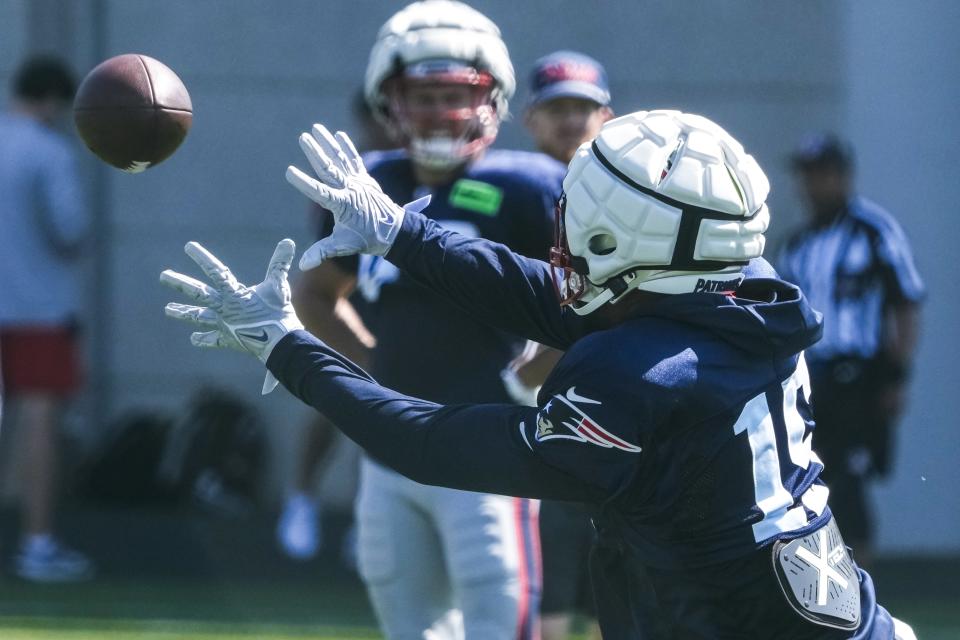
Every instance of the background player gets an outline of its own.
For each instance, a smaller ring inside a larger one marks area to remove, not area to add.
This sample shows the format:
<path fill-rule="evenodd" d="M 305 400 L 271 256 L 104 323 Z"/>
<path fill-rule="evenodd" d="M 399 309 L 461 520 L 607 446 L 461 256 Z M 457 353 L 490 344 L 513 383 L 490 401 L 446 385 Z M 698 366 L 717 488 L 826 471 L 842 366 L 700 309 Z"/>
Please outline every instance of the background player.
<path fill-rule="evenodd" d="M 369 154 L 370 172 L 396 200 L 408 200 L 432 194 L 431 216 L 462 233 L 504 242 L 522 254 L 545 258 L 550 243 L 553 209 L 564 168 L 538 154 L 486 150 L 495 138 L 515 86 L 512 66 L 497 27 L 481 14 L 458 2 L 434 1 L 410 4 L 383 26 L 371 53 L 365 83 L 367 100 L 407 151 Z M 427 632 L 482 639 L 533 635 L 539 592 L 539 551 L 536 539 L 536 503 L 526 500 L 428 487 L 411 481 L 369 459 L 362 463 L 360 492 L 357 504 L 359 567 L 386 635 L 396 638 L 420 637 Z M 413 282 L 382 258 L 365 256 L 359 260 L 331 261 L 303 276 L 295 291 L 295 304 L 306 325 L 387 384 L 439 402 L 508 402 L 499 373 L 519 352 L 524 342 L 486 326 Z M 346 298 L 358 288 L 367 303 L 363 318 L 377 345 L 372 348 L 344 319 L 352 310 Z"/>
<path fill-rule="evenodd" d="M 725 131 L 705 118 L 672 111 L 636 112 L 608 123 L 593 144 L 581 147 L 565 179 L 550 265 L 518 256 L 502 245 L 445 231 L 420 213 L 423 200 L 400 209 L 372 181 L 344 133 L 336 140 L 318 124 L 300 143 L 320 181 L 290 166 L 287 179 L 304 194 L 330 208 L 338 222 L 332 234 L 303 253 L 300 268 L 309 269 L 331 257 L 361 251 L 388 258 L 409 275 L 481 319 L 567 352 L 541 391 L 539 408 L 504 405 L 439 405 L 388 390 L 302 328 L 290 304 L 286 275 L 295 253 L 292 241 L 278 243 L 264 282 L 253 288 L 239 284 L 228 268 L 194 242 L 185 248 L 214 284 L 213 288 L 168 270 L 160 279 L 205 306 L 168 304 L 167 315 L 194 321 L 206 330 L 190 337 L 196 346 L 237 348 L 255 354 L 297 397 L 324 410 L 341 429 L 379 459 L 411 477 L 438 485 L 592 502 L 602 506 L 592 569 L 604 638 L 637 638 L 636 594 L 632 568 L 638 560 L 649 567 L 661 608 L 678 637 L 910 639 L 912 632 L 876 604 L 871 578 L 853 563 L 828 506 L 828 491 L 818 477 L 823 466 L 813 451 L 809 382 L 801 350 L 820 338 L 821 320 L 794 285 L 751 274 L 772 274 L 768 266 L 749 262 L 761 254 L 770 215 L 764 203 L 770 186 L 754 159 Z"/>
<path fill-rule="evenodd" d="M 538 149 L 567 166 L 580 145 L 595 138 L 604 123 L 613 117 L 606 71 L 600 63 L 585 54 L 569 51 L 557 51 L 541 58 L 536 62 L 530 77 L 530 101 L 525 112 L 524 122 Z M 583 504 L 546 500 L 541 503 L 540 522 L 543 575 L 543 595 L 541 603 L 542 637 L 546 640 L 562 640 L 569 636 L 574 613 L 595 617 L 595 608 L 589 574 L 589 554 L 595 532 Z M 515 398 L 519 401 L 530 398 L 536 407 L 536 393 L 562 355 L 560 351 L 541 346 L 533 358 L 517 360 L 505 374 L 505 379 L 513 379 L 508 388 L 520 388 Z M 594 625 L 592 635 L 599 638 L 599 628 Z"/>
<path fill-rule="evenodd" d="M 80 307 L 79 261 L 90 221 L 82 196 L 73 153 L 68 142 L 56 129 L 69 109 L 76 85 L 69 69 L 60 59 L 40 57 L 25 61 L 14 78 L 14 101 L 9 113 L 0 115 L 0 250 L 0 273 L 5 281 L 0 299 L 0 352 L 4 393 L 8 402 L 6 420 L 16 422 L 16 430 L 3 429 L 4 438 L 16 438 L 12 457 L 22 472 L 22 541 L 13 566 L 18 575 L 31 581 L 58 582 L 82 579 L 91 576 L 92 564 L 84 555 L 63 545 L 53 534 L 60 450 L 60 421 L 67 402 L 81 384 L 77 324 Z"/>
<path fill-rule="evenodd" d="M 339 432 L 322 414 L 315 414 L 307 425 L 296 459 L 293 490 L 286 500 L 277 527 L 277 540 L 280 547 L 289 557 L 298 560 L 308 560 L 316 555 L 323 542 L 322 514 L 315 495 L 316 481 L 328 464 Z M 362 152 L 391 149 L 398 147 L 381 122 L 375 118 L 361 88 L 356 94 L 351 104 L 351 114 L 360 134 L 357 141 L 357 149 Z M 334 311 L 367 350 L 373 348 L 375 341 L 361 319 L 366 304 L 360 292 L 355 291 L 350 297 L 335 304 Z M 343 561 L 355 569 L 356 563 L 356 527 L 351 525 L 341 543 Z M 311 217 L 322 231 L 329 222 L 327 212 L 311 202 Z"/>
<path fill-rule="evenodd" d="M 792 160 L 807 208 L 808 222 L 791 237 L 777 263 L 783 278 L 800 286 L 824 318 L 824 337 L 807 351 L 817 423 L 817 448 L 825 463 L 824 475 L 831 488 L 831 506 L 861 564 L 868 565 L 872 558 L 873 520 L 866 493 L 868 479 L 888 475 L 892 465 L 892 430 L 901 414 L 919 330 L 919 306 L 925 291 L 906 236 L 895 219 L 877 204 L 854 194 L 854 154 L 848 145 L 832 134 L 816 133 L 802 141 Z"/>

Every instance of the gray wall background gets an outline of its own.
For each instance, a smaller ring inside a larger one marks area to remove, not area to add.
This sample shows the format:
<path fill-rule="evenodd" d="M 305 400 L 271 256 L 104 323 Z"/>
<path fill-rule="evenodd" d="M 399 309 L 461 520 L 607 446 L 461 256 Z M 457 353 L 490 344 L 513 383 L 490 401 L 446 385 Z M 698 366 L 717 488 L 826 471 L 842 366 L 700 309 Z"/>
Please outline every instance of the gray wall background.
<path fill-rule="evenodd" d="M 608 66 L 616 111 L 668 107 L 703 113 L 722 124 L 753 153 L 771 178 L 771 248 L 799 221 L 799 204 L 784 160 L 801 132 L 816 128 L 840 129 L 859 149 L 861 191 L 889 207 L 907 227 L 930 291 L 911 405 L 901 432 L 899 461 L 894 477 L 877 490 L 882 551 L 902 553 L 960 553 L 960 466 L 960 394 L 955 392 L 959 306 L 949 269 L 960 226 L 956 210 L 960 185 L 949 170 L 960 130 L 957 117 L 960 5 L 949 0 L 907 4 L 893 0 L 806 1 L 771 0 L 658 2 L 640 0 L 477 1 L 473 4 L 500 25 L 523 86 L 535 58 L 558 48 L 574 48 L 595 56 Z M 257 403 L 272 425 L 274 473 L 267 491 L 277 498 L 289 484 L 293 457 L 307 412 L 283 391 L 258 399 L 262 367 L 236 354 L 201 354 L 188 345 L 186 329 L 161 317 L 168 294 L 155 283 L 161 269 L 193 270 L 181 249 L 186 240 L 199 239 L 248 282 L 259 278 L 276 239 L 292 236 L 303 249 L 311 239 L 304 200 L 282 180 L 286 165 L 301 162 L 296 136 L 314 121 L 349 130 L 348 102 L 361 80 L 376 28 L 405 2 L 310 0 L 164 0 L 0 0 L 0 80 L 5 86 L 16 63 L 29 52 L 53 51 L 68 55 L 80 76 L 105 57 L 133 51 L 159 58 L 178 73 L 191 91 L 196 117 L 189 138 L 172 159 L 135 177 L 106 168 L 82 151 L 97 227 L 87 295 L 91 381 L 85 404 L 86 428 L 93 434 L 108 419 L 133 406 L 180 407 L 200 384 L 231 387 Z M 502 128 L 500 146 L 529 148 L 519 116 Z M 349 475 L 344 464 L 330 474 L 327 493 L 341 494 Z M 526 87 L 513 102 L 514 114 L 521 114 Z"/>

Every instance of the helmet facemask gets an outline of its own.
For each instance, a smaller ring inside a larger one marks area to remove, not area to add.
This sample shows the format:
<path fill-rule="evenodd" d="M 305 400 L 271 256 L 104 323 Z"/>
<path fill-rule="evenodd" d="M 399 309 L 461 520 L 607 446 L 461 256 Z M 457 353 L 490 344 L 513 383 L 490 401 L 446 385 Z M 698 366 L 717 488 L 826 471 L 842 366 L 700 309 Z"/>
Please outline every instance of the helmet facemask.
<path fill-rule="evenodd" d="M 565 222 L 566 195 L 562 194 L 556 206 L 555 211 L 554 246 L 550 248 L 549 259 L 552 269 L 553 281 L 561 306 L 572 305 L 581 299 L 587 290 L 588 283 L 585 270 L 586 266 L 584 259 L 571 255 L 566 235 Z"/>
<path fill-rule="evenodd" d="M 549 257 L 554 285 L 561 307 L 570 306 L 577 314 L 586 315 L 606 303 L 613 303 L 633 287 L 632 283 L 636 280 L 636 271 L 632 270 L 611 278 L 602 285 L 597 285 L 589 279 L 589 265 L 586 259 L 571 252 L 567 238 L 565 225 L 566 195 L 562 193 L 555 210 L 554 246 L 550 248 Z M 596 248 L 602 252 L 612 252 L 616 247 Z"/>
<path fill-rule="evenodd" d="M 492 143 L 498 132 L 499 120 L 494 101 L 494 80 L 491 74 L 456 61 L 433 60 L 410 65 L 384 82 L 383 90 L 387 100 L 390 122 L 408 149 L 414 162 L 426 168 L 444 170 L 462 165 Z"/>

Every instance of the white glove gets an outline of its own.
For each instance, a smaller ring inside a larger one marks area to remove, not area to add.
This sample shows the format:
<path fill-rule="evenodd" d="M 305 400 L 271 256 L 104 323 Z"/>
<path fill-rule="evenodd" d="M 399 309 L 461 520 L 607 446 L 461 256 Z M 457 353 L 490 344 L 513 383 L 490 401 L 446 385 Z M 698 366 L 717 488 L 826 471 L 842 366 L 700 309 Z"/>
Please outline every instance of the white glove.
<path fill-rule="evenodd" d="M 315 124 L 311 132 L 301 134 L 298 142 L 319 180 L 310 177 L 294 166 L 287 167 L 286 178 L 289 183 L 313 201 L 332 212 L 335 224 L 331 234 L 313 245 L 302 256 L 299 265 L 301 270 L 307 270 L 315 267 L 328 258 L 363 253 L 382 256 L 388 252 L 401 227 L 405 211 L 384 194 L 379 185 L 367 172 L 360 156 L 348 136 L 342 132 L 337 132 L 334 138 L 323 125 Z"/>
<path fill-rule="evenodd" d="M 252 288 L 239 283 L 227 266 L 196 242 L 190 242 L 185 247 L 186 254 L 195 261 L 213 283 L 212 287 L 188 276 L 169 270 L 162 271 L 160 278 L 161 283 L 179 291 L 203 306 L 169 303 L 165 308 L 166 316 L 191 322 L 207 329 L 190 335 L 192 344 L 199 347 L 230 348 L 251 353 L 265 363 L 272 350 L 282 337 L 291 331 L 304 328 L 291 305 L 291 294 L 287 277 L 295 252 L 293 240 L 285 239 L 279 242 L 270 261 L 264 281 Z M 275 384 L 268 375 L 263 392 L 269 391 Z"/>

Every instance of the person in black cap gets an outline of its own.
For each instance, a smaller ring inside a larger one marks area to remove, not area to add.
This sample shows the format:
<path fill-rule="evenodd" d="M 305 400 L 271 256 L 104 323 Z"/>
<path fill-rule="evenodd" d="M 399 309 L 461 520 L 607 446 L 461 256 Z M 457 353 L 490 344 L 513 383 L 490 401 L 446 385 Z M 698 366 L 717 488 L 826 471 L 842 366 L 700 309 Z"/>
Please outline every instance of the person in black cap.
<path fill-rule="evenodd" d="M 870 565 L 873 520 L 866 496 L 866 481 L 889 474 L 892 455 L 892 430 L 904 406 L 906 387 L 918 334 L 919 305 L 924 295 L 924 286 L 913 259 L 908 241 L 898 222 L 880 206 L 854 193 L 854 156 L 849 144 L 829 133 L 808 134 L 790 159 L 808 210 L 808 222 L 789 239 L 777 265 L 784 279 L 799 285 L 806 292 L 813 306 L 824 314 L 824 337 L 807 350 L 817 425 L 817 448 L 825 465 L 825 477 L 831 490 L 830 504 L 860 565 Z"/>

